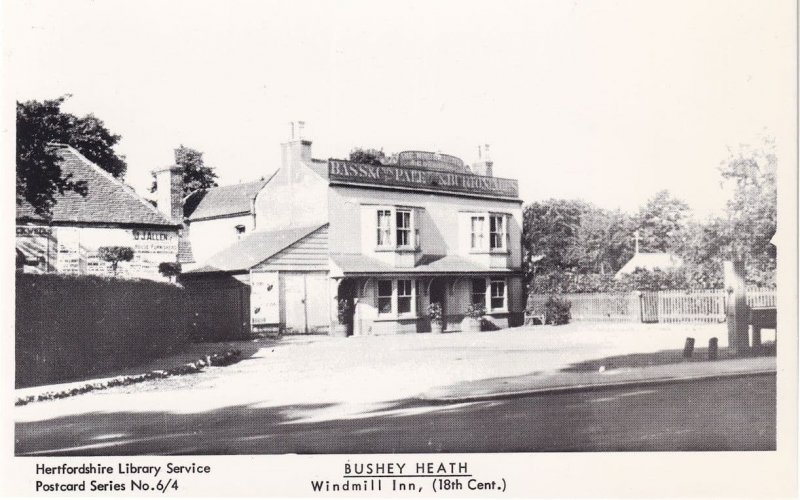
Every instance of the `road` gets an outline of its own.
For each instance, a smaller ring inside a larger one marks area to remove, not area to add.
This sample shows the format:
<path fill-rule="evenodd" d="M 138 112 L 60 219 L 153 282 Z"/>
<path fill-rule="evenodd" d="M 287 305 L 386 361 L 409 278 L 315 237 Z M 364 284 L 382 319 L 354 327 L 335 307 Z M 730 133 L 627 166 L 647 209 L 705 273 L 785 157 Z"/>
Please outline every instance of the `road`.
<path fill-rule="evenodd" d="M 92 412 L 16 424 L 16 455 L 250 454 L 311 453 L 381 453 L 562 451 L 775 450 L 776 414 L 775 375 L 757 376 L 538 396 L 471 403 L 434 405 L 412 400 L 400 401 L 345 417 L 326 418 L 325 405 L 262 406 L 254 405 L 232 406 L 195 413 L 175 413 L 158 411 L 114 412 Z"/>

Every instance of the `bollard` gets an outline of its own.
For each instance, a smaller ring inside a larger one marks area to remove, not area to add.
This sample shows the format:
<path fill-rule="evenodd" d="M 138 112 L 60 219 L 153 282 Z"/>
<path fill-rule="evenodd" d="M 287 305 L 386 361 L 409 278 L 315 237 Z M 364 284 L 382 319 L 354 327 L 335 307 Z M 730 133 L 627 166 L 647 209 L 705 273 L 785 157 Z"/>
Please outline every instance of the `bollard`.
<path fill-rule="evenodd" d="M 695 339 L 687 336 L 683 352 L 683 357 L 686 358 L 691 358 L 693 353 L 694 347 Z"/>
<path fill-rule="evenodd" d="M 709 341 L 708 354 L 708 360 L 716 360 L 718 353 L 718 340 L 716 337 L 712 337 Z"/>

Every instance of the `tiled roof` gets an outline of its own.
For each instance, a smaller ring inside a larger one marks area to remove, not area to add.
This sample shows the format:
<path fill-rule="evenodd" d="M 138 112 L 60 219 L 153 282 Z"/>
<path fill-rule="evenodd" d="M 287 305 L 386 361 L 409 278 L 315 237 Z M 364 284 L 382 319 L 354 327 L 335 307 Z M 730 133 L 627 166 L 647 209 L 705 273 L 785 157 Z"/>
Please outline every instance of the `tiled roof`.
<path fill-rule="evenodd" d="M 615 275 L 618 277 L 624 274 L 628 274 L 632 273 L 638 268 L 646 269 L 651 271 L 657 269 L 666 270 L 682 266 L 684 261 L 681 258 L 669 253 L 641 252 L 634 255 Z"/>
<path fill-rule="evenodd" d="M 492 268 L 479 264 L 457 255 L 446 255 L 424 256 L 414 268 L 398 268 L 371 257 L 360 254 L 331 254 L 331 258 L 338 272 L 332 272 L 333 276 L 364 274 L 441 274 L 464 273 L 497 273 L 501 274 L 515 272 L 515 270 L 508 268 Z"/>
<path fill-rule="evenodd" d="M 60 165 L 63 175 L 71 174 L 74 181 L 86 181 L 88 192 L 85 197 L 75 192 L 66 192 L 62 195 L 56 194 L 56 202 L 52 209 L 52 222 L 89 223 L 141 224 L 163 226 L 176 226 L 151 204 L 143 198 L 136 194 L 134 190 L 86 158 L 73 148 L 65 145 L 57 145 L 60 158 Z M 29 204 L 17 205 L 17 219 L 42 220 L 40 216 L 36 215 Z"/>
<path fill-rule="evenodd" d="M 251 213 L 252 208 L 251 204 L 256 195 L 269 181 L 271 177 L 249 182 L 217 187 L 194 192 L 185 199 L 184 206 L 184 216 L 191 220 L 203 219 L 245 214 Z"/>
<path fill-rule="evenodd" d="M 273 231 L 258 231 L 254 232 L 209 258 L 203 265 L 186 273 L 194 273 L 245 271 L 262 262 L 321 228 L 326 224 Z"/>

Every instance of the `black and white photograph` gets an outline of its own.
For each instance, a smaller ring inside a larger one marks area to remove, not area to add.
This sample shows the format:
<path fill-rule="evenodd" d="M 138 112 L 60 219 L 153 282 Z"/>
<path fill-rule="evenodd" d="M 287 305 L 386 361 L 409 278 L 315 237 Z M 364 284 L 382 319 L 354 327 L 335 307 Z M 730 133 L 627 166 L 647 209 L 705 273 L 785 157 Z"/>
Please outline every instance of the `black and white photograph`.
<path fill-rule="evenodd" d="M 783 0 L 409 2 L 4 0 L 2 4 L 3 158 L 16 171 L 14 238 L 6 240 L 3 366 L 6 441 L 2 441 L 4 490 L 19 495 L 154 496 L 472 496 L 784 496 L 797 494 L 797 3 Z M 4 188 L 6 234 L 12 235 L 10 177 Z"/>

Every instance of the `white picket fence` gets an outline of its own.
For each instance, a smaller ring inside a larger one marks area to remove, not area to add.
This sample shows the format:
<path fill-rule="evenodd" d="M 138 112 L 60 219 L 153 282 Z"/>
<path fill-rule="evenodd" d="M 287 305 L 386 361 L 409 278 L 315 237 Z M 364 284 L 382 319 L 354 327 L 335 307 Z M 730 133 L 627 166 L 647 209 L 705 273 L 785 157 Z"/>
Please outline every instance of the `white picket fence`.
<path fill-rule="evenodd" d="M 558 296 L 571 301 L 571 315 L 573 321 L 648 322 L 675 323 L 716 323 L 725 321 L 728 293 L 721 289 L 687 291 L 683 290 L 671 290 L 650 292 L 610 293 L 580 293 L 562 294 Z M 749 288 L 747 292 L 747 302 L 750 307 L 776 307 L 776 289 L 767 289 Z M 529 307 L 542 314 L 545 310 L 545 303 L 550 295 L 538 294 L 530 296 Z"/>
<path fill-rule="evenodd" d="M 657 310 L 655 314 L 658 322 L 665 323 L 705 323 L 724 322 L 726 313 L 726 294 L 724 290 L 706 290 L 694 291 L 668 290 L 655 292 L 657 299 Z"/>

